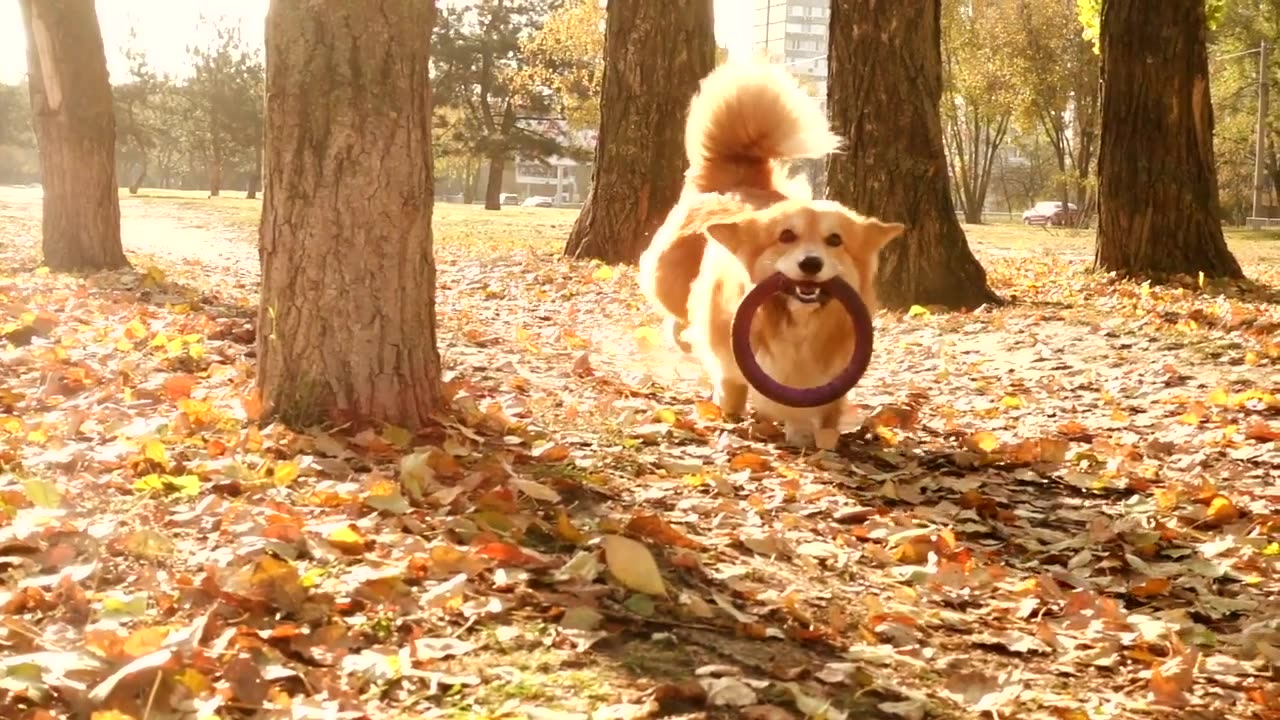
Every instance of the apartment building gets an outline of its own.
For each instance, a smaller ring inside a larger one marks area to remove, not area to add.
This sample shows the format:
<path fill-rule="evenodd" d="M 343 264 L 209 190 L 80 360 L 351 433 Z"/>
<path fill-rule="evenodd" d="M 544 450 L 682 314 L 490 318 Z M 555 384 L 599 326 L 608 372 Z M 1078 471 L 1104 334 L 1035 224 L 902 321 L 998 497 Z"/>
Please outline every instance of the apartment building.
<path fill-rule="evenodd" d="M 815 93 L 823 97 L 824 108 L 828 67 L 827 59 L 830 0 L 755 0 L 752 45 L 753 52 L 764 55 L 774 62 L 786 64 L 793 73 L 810 79 Z"/>

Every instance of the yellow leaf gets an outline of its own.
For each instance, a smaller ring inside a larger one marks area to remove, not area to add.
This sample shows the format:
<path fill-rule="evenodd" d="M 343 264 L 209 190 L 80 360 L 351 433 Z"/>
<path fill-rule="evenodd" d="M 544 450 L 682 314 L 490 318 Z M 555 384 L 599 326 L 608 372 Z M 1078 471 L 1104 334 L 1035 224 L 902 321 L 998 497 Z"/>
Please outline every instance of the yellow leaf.
<path fill-rule="evenodd" d="M 586 539 L 585 534 L 573 525 L 572 521 L 564 510 L 561 508 L 558 512 L 555 530 L 557 535 L 562 539 L 575 545 L 580 544 Z"/>
<path fill-rule="evenodd" d="M 298 465 L 291 461 L 285 461 L 275 465 L 273 472 L 273 479 L 276 485 L 282 487 L 292 484 L 299 477 L 300 471 Z"/>
<path fill-rule="evenodd" d="M 592 279 L 598 281 L 602 281 L 611 279 L 616 275 L 612 267 L 606 265 L 602 265 L 595 270 L 592 275 Z"/>
<path fill-rule="evenodd" d="M 188 346 L 187 351 L 190 357 L 196 360 L 203 358 L 205 354 L 204 346 L 201 344 L 193 344 Z"/>
<path fill-rule="evenodd" d="M 931 316 L 931 312 L 925 307 L 918 305 L 912 305 L 907 312 L 907 317 L 926 317 Z"/>
<path fill-rule="evenodd" d="M 656 419 L 664 424 L 673 425 L 678 422 L 679 418 L 676 412 L 669 408 L 664 408 L 657 411 L 655 414 Z"/>
<path fill-rule="evenodd" d="M 1229 403 L 1229 396 L 1225 388 L 1217 387 L 1211 392 L 1206 400 L 1207 403 L 1219 406 L 1227 406 Z"/>
<path fill-rule="evenodd" d="M 344 551 L 358 553 L 364 551 L 365 539 L 356 529 L 349 525 L 344 525 L 329 533 L 326 539 L 331 543 Z"/>
<path fill-rule="evenodd" d="M 153 439 L 145 442 L 143 446 L 143 457 L 156 463 L 166 468 L 168 467 L 167 453 L 164 444 L 158 440 Z"/>
<path fill-rule="evenodd" d="M 1000 403 L 1004 408 L 1015 409 L 1023 407 L 1023 402 L 1018 396 L 1005 396 L 1001 399 Z"/>
<path fill-rule="evenodd" d="M 36 506 L 48 509 L 57 508 L 62 504 L 62 496 L 56 485 L 51 480 L 36 478 L 22 480 L 23 491 L 27 498 Z"/>
<path fill-rule="evenodd" d="M 619 583 L 631 590 L 651 595 L 667 596 L 666 588 L 657 564 L 649 550 L 644 544 L 621 535 L 605 535 L 602 541 L 608 570 Z"/>
<path fill-rule="evenodd" d="M 386 441 L 395 446 L 401 448 L 408 448 L 412 444 L 413 438 L 413 434 L 406 429 L 398 426 L 388 425 L 383 432 L 383 437 Z"/>
<path fill-rule="evenodd" d="M 660 332 L 652 327 L 642 326 L 635 329 L 633 334 L 642 347 L 655 347 L 660 344 L 661 338 Z"/>

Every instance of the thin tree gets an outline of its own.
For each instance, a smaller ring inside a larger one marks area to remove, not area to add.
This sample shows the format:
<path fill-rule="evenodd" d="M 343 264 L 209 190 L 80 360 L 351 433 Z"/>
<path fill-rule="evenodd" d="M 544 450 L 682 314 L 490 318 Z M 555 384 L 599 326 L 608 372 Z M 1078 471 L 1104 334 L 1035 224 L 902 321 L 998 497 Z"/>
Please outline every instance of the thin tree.
<path fill-rule="evenodd" d="M 1204 0 L 1104 0 L 1100 34 L 1103 74 L 1102 126 L 1099 165 L 1099 219 L 1095 259 L 1096 268 L 1129 276 L 1165 276 L 1178 274 L 1241 278 L 1243 271 L 1224 240 L 1218 209 L 1218 191 L 1213 144 L 1214 122 L 1210 96 L 1206 46 L 1207 24 Z"/>
<path fill-rule="evenodd" d="M 376 420 L 418 429 L 441 404 L 440 361 L 436 345 L 431 219 L 433 194 L 429 67 L 434 3 L 424 0 L 364 0 L 360 2 L 272 0 L 266 22 L 266 77 L 265 198 L 260 230 L 262 293 L 258 335 L 259 385 L 266 412 L 292 425 L 302 425 L 329 420 Z"/>
<path fill-rule="evenodd" d="M 908 231 L 883 251 L 877 286 L 882 304 L 893 309 L 925 304 L 964 309 L 1002 301 L 987 285 L 986 272 L 971 252 L 956 214 L 949 183 L 940 116 L 942 85 L 940 0 L 831 0 L 828 102 L 835 132 L 847 139 L 846 149 L 828 158 L 827 195 L 859 211 L 908 225 Z"/>
<path fill-rule="evenodd" d="M 121 243 L 119 199 L 115 155 L 116 133 L 112 91 L 109 82 L 104 47 L 93 0 L 19 0 L 27 41 L 27 58 L 31 109 L 38 145 L 43 193 L 42 248 L 45 265 L 55 271 L 87 271 L 128 267 Z"/>
<path fill-rule="evenodd" d="M 683 135 L 687 108 L 702 78 L 714 68 L 716 52 L 712 0 L 620 0 L 607 4 L 600 126 L 590 190 L 564 249 L 567 256 L 598 258 L 608 263 L 635 262 L 681 193 L 686 162 Z"/>

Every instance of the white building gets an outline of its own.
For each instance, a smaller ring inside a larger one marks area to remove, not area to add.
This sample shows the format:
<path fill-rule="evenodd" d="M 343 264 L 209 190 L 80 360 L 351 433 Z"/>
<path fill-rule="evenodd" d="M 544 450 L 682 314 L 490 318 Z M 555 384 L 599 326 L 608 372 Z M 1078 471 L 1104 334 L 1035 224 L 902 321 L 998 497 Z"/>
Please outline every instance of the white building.
<path fill-rule="evenodd" d="M 828 70 L 827 60 L 830 8 L 830 0 L 755 0 L 752 46 L 753 53 L 762 54 L 773 62 L 785 64 L 794 73 L 809 80 L 814 93 L 822 97 L 824 108 Z"/>

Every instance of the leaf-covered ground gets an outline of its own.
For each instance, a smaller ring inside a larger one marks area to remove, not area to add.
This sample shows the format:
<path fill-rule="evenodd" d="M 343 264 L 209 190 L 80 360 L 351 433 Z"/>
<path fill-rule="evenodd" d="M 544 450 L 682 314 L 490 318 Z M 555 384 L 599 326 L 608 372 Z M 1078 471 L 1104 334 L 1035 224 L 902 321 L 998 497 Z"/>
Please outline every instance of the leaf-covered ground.
<path fill-rule="evenodd" d="M 243 200 L 156 196 L 123 199 L 125 243 L 137 269 L 82 279 L 37 270 L 39 191 L 4 188 L 0 194 L 0 699 L 0 718 L 640 718 L 680 716 L 912 720 L 927 718 L 1280 718 L 1280 311 L 1274 303 L 1280 242 L 1261 234 L 1231 236 L 1257 287 L 1144 287 L 1089 274 L 1087 237 L 1011 227 L 970 228 L 974 245 L 1011 307 L 951 316 L 926 309 L 881 317 L 874 367 L 852 396 L 847 432 L 834 452 L 797 453 L 780 446 L 775 426 L 723 423 L 693 365 L 664 345 L 627 269 L 564 261 L 554 252 L 573 217 L 562 210 L 437 208 L 440 338 L 455 408 L 432 431 L 321 429 L 300 433 L 257 422 L 259 404 L 252 393 L 257 205 Z"/>

